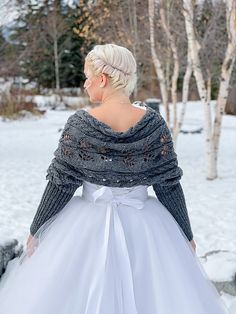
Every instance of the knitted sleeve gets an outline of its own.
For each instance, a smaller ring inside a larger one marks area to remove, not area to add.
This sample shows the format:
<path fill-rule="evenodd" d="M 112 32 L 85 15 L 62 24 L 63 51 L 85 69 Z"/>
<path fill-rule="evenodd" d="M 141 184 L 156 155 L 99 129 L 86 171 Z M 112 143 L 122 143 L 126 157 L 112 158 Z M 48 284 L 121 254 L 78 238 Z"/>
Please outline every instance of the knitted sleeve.
<path fill-rule="evenodd" d="M 163 131 L 161 136 L 157 138 L 157 143 L 163 144 L 160 155 L 160 161 L 159 165 L 160 171 L 164 173 L 163 180 L 156 182 L 152 185 L 155 193 L 160 202 L 164 205 L 174 218 L 181 228 L 185 234 L 189 241 L 193 239 L 193 235 L 188 214 L 184 195 L 180 180 L 183 174 L 183 170 L 179 167 L 178 162 L 177 155 L 175 151 L 171 134 L 169 129 L 166 123 L 162 117 L 162 123 Z"/>
<path fill-rule="evenodd" d="M 54 157 L 47 170 L 46 180 L 49 180 L 46 186 L 39 205 L 30 227 L 30 231 L 31 235 L 35 235 L 35 234 L 43 224 L 55 215 L 61 211 L 70 200 L 73 196 L 77 188 L 82 185 L 83 181 L 78 178 L 74 178 L 71 174 L 74 170 L 69 162 L 62 156 L 57 155 L 56 153 L 58 150 L 61 143 L 67 142 L 67 130 L 69 126 L 69 120 L 71 119 L 71 115 L 66 123 L 59 141 L 58 147 L 54 153 Z"/>
<path fill-rule="evenodd" d="M 181 228 L 188 239 L 190 242 L 193 238 L 193 235 L 187 209 L 184 195 L 182 187 L 179 181 L 178 183 L 173 185 L 167 186 L 162 186 L 159 184 L 155 184 L 153 185 L 153 189 L 156 195 L 160 202 L 164 205 L 174 218 Z"/>
<path fill-rule="evenodd" d="M 31 235 L 35 235 L 35 234 L 43 224 L 55 215 L 60 212 L 73 196 L 77 188 L 78 187 L 73 186 L 65 192 L 59 187 L 57 185 L 50 181 L 48 181 L 37 210 L 32 223 L 30 227 L 30 231 Z"/>

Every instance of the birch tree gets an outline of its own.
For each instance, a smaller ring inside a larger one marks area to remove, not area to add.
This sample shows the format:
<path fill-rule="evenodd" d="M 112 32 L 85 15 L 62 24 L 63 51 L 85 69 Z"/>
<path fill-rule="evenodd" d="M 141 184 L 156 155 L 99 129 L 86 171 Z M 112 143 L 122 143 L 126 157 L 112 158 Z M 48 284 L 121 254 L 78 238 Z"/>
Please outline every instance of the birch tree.
<path fill-rule="evenodd" d="M 176 145 L 178 135 L 182 125 L 185 110 L 186 106 L 184 106 L 181 115 L 182 122 L 178 123 L 177 104 L 178 99 L 177 94 L 178 82 L 180 74 L 180 71 L 183 71 L 183 61 L 181 64 L 181 57 L 186 56 L 186 38 L 182 34 L 184 30 L 184 23 L 182 23 L 182 2 L 169 0 L 168 1 L 160 0 L 153 1 L 149 0 L 150 38 L 152 57 L 161 89 L 162 99 L 166 99 L 166 119 L 168 123 L 170 127 L 170 120 L 168 99 L 169 93 L 171 97 L 171 103 L 173 111 L 173 117 L 171 124 L 173 125 L 172 132 L 174 144 Z M 187 65 L 187 74 L 184 81 L 185 95 L 188 98 L 188 88 L 187 84 L 189 84 L 192 71 L 189 75 L 189 68 Z M 163 49 L 164 46 L 166 50 Z"/>
<path fill-rule="evenodd" d="M 168 126 L 170 125 L 169 105 L 168 98 L 168 94 L 167 83 L 165 75 L 163 68 L 163 66 L 157 52 L 156 53 L 155 36 L 155 23 L 154 25 L 155 17 L 155 0 L 149 0 L 149 16 L 150 36 L 150 40 L 152 59 L 160 86 L 161 93 L 163 105 L 164 105 L 166 117 L 166 121 Z"/>
<path fill-rule="evenodd" d="M 232 25 L 235 18 L 235 0 L 229 0 L 225 2 L 226 7 L 228 42 L 224 60 L 221 71 L 221 79 L 217 102 L 214 125 L 212 125 L 210 102 L 210 89 L 211 85 L 210 80 L 206 83 L 204 79 L 202 67 L 199 54 L 201 47 L 197 39 L 194 24 L 194 17 L 193 2 L 190 0 L 183 0 L 183 14 L 185 19 L 185 23 L 187 36 L 193 71 L 197 86 L 199 95 L 204 107 L 205 118 L 204 121 L 204 126 L 206 141 L 207 163 L 207 179 L 211 180 L 217 178 L 217 158 L 222 118 L 228 95 L 229 84 L 231 75 L 235 60 L 235 44 L 233 41 Z"/>
<path fill-rule="evenodd" d="M 137 22 L 137 7 L 136 0 L 128 0 L 128 4 L 129 20 L 133 34 L 133 38 L 134 38 L 132 46 L 133 46 L 133 53 L 136 60 L 137 60 L 138 55 L 137 51 L 139 51 L 139 38 Z M 137 96 L 137 86 L 135 86 L 134 95 L 135 99 Z M 139 74 L 138 70 L 139 68 L 137 66 L 137 77 Z"/>
<path fill-rule="evenodd" d="M 219 91 L 217 99 L 216 110 L 214 122 L 212 140 L 211 163 L 211 170 L 210 174 L 209 179 L 213 179 L 217 178 L 217 160 L 219 147 L 219 143 L 222 123 L 223 113 L 224 115 L 227 99 L 228 100 L 230 79 L 235 62 L 236 54 L 236 40 L 235 36 L 236 30 L 236 0 L 226 0 L 226 18 L 228 38 L 228 42 L 223 63 L 222 63 L 220 84 Z"/>
<path fill-rule="evenodd" d="M 173 109 L 173 140 L 175 144 L 176 144 L 178 132 L 177 113 L 177 83 L 179 76 L 179 69 L 180 67 L 179 62 L 178 49 L 173 35 L 170 30 L 169 26 L 167 22 L 166 15 L 168 9 L 166 10 L 165 4 L 162 0 L 160 8 L 160 18 L 162 27 L 166 35 L 169 42 L 172 54 L 173 60 L 173 71 L 171 77 L 171 97 Z"/>
<path fill-rule="evenodd" d="M 198 90 L 200 98 L 203 103 L 205 116 L 204 127 L 206 139 L 207 162 L 207 166 L 208 172 L 207 177 L 209 177 L 211 172 L 211 136 L 212 130 L 211 113 L 210 102 L 208 98 L 207 89 L 204 79 L 199 56 L 200 45 L 196 37 L 194 26 L 194 13 L 192 0 L 183 0 L 183 12 L 185 19 L 186 31 L 187 35 L 190 54 L 192 62 L 193 72 L 195 77 Z"/>
<path fill-rule="evenodd" d="M 189 91 L 190 81 L 192 74 L 193 71 L 192 66 L 192 61 L 189 47 L 188 46 L 187 59 L 187 63 L 186 70 L 184 76 L 182 91 L 182 106 L 178 124 L 177 126 L 178 128 L 176 132 L 177 134 L 178 135 L 182 127 L 186 111 L 187 104 L 189 96 Z"/>

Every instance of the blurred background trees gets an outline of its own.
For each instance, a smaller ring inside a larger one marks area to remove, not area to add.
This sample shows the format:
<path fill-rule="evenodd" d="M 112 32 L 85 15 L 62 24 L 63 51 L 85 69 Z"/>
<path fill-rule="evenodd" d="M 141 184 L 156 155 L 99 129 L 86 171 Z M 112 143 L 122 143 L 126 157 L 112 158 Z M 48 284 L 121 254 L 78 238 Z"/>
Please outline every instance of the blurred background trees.
<path fill-rule="evenodd" d="M 144 100 L 148 98 L 160 98 L 165 108 L 165 119 L 172 131 L 175 144 L 182 127 L 188 100 L 202 100 L 205 116 L 204 125 L 208 163 L 208 179 L 217 177 L 216 165 L 220 134 L 222 116 L 225 111 L 236 115 L 236 69 L 235 65 L 236 29 L 236 0 L 148 0 L 144 1 L 138 0 L 115 1 L 101 0 L 20 0 L 10 1 L 5 0 L 1 6 L 3 15 L 0 26 L 0 80 L 12 84 L 18 82 L 20 89 L 20 97 L 22 101 L 22 93 L 28 93 L 22 87 L 32 84 L 35 93 L 43 93 L 46 87 L 61 97 L 63 88 L 82 88 L 84 80 L 83 65 L 86 54 L 95 44 L 114 43 L 124 46 L 131 50 L 136 58 L 138 79 L 137 86 L 132 96 L 133 100 Z M 1 99 L 10 100 L 10 104 L 19 102 L 19 97 L 12 101 L 10 92 L 11 86 L 7 83 L 7 94 Z M 213 114 L 210 106 L 211 100 L 216 100 L 216 106 Z"/>
<path fill-rule="evenodd" d="M 138 66 L 138 84 L 135 93 L 135 97 L 161 97 L 159 84 L 151 54 L 149 19 L 149 1 L 130 0 L 124 1 L 109 1 L 105 0 L 89 1 L 72 1 L 50 0 L 32 1 L 16 0 L 17 19 L 1 26 L 0 46 L 1 52 L 0 62 L 1 66 L 0 75 L 21 76 L 37 83 L 37 87 L 46 87 L 58 89 L 62 87 L 77 87 L 82 85 L 83 78 L 83 61 L 84 57 L 94 44 L 113 42 L 117 44 L 124 45 L 134 53 Z M 188 45 L 182 10 L 184 1 L 179 0 L 175 1 L 171 0 L 163 1 L 155 1 L 154 23 L 155 43 L 156 52 L 163 68 L 168 96 L 168 100 L 173 102 L 174 89 L 173 82 L 173 72 L 176 59 L 173 54 L 173 42 L 178 50 L 179 75 L 175 83 L 177 85 L 177 100 L 181 99 L 184 77 L 187 64 Z M 202 66 L 204 79 L 209 88 L 212 100 L 217 98 L 220 80 L 221 66 L 227 44 L 225 4 L 223 0 L 205 0 L 200 2 L 194 1 L 194 26 L 200 47 L 199 55 Z M 190 98 L 194 99 L 198 98 L 198 94 L 195 81 L 191 80 L 189 88 Z M 234 86 L 236 79 L 235 68 L 232 74 L 230 89 Z"/>

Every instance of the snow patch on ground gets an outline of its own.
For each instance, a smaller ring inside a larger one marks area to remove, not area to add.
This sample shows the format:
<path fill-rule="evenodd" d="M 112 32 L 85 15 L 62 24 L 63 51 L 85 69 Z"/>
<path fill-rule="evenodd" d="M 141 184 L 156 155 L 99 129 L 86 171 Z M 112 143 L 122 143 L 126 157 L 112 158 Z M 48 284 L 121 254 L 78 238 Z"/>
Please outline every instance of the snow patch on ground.
<path fill-rule="evenodd" d="M 178 140 L 176 151 L 178 155 L 179 165 L 183 169 L 184 175 L 181 181 L 184 191 L 195 240 L 197 245 L 197 254 L 211 280 L 219 281 L 224 280 L 231 280 L 236 271 L 236 184 L 236 116 L 224 116 L 220 143 L 219 160 L 219 178 L 213 181 L 206 181 L 206 159 L 204 134 L 180 134 Z M 24 244 L 29 232 L 29 228 L 46 185 L 46 171 L 53 157 L 53 153 L 56 149 L 60 135 L 60 131 L 64 126 L 68 118 L 75 111 L 49 111 L 41 118 L 6 122 L 0 121 L 0 234 L 1 242 L 14 238 Z M 183 130 L 193 130 L 203 127 L 203 108 L 201 102 L 189 102 Z M 222 297 L 230 308 L 236 299 L 225 293 Z M 76 195 L 80 195 L 82 191 L 82 186 L 76 191 Z M 153 189 L 149 186 L 149 194 L 155 196 Z M 212 251 L 214 252 L 204 259 L 204 255 Z M 218 250 L 222 252 L 213 253 Z"/>

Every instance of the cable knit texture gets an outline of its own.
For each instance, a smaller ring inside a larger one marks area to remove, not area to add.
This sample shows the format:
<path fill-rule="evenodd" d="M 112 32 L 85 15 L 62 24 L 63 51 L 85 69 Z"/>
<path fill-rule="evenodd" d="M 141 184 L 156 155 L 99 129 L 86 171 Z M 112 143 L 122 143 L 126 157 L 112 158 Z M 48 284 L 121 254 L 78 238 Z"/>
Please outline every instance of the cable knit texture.
<path fill-rule="evenodd" d="M 46 180 L 49 180 L 31 226 L 31 234 L 35 234 L 42 224 L 62 209 L 69 201 L 77 188 L 83 184 L 83 180 L 107 186 L 122 187 L 129 187 L 139 185 L 152 185 L 157 197 L 177 221 L 189 240 L 193 237 L 186 206 L 183 191 L 179 182 L 183 173 L 178 165 L 177 156 L 173 147 L 172 137 L 164 119 L 161 114 L 144 104 L 140 104 L 146 111 L 144 115 L 135 125 L 124 132 L 115 131 L 109 126 L 88 113 L 85 109 L 80 109 L 70 116 L 65 125 L 52 161 L 47 170 Z"/>

